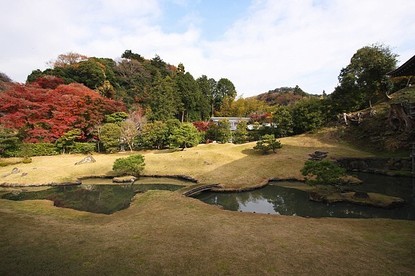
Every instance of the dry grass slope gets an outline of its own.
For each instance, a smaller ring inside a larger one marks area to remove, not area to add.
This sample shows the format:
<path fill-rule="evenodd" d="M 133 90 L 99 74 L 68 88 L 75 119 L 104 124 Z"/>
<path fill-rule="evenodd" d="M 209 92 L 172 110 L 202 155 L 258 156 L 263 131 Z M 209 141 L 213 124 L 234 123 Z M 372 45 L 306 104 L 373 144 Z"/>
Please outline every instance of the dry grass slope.
<path fill-rule="evenodd" d="M 230 212 L 183 196 L 178 192 L 150 191 L 136 196 L 130 208 L 108 215 L 95 214 L 56 207 L 49 201 L 27 201 L 17 202 L 0 199 L 0 275 L 288 275 L 296 274 L 319 275 L 415 275 L 414 248 L 415 222 L 383 219 L 315 219 Z M 220 183 L 230 188 L 240 188 L 256 185 L 269 177 L 300 177 L 299 170 L 308 154 L 316 150 L 329 151 L 329 157 L 344 156 L 366 156 L 370 154 L 336 142 L 329 131 L 314 135 L 306 135 L 281 139 L 284 146 L 277 154 L 262 156 L 252 151 L 253 144 L 239 145 L 202 145 L 182 152 L 156 151 L 143 152 L 146 159 L 146 174 L 186 174 L 206 183 Z M 83 156 L 69 155 L 54 157 L 35 157 L 33 163 L 18 166 L 28 176 L 12 175 L 1 178 L 1 182 L 11 182 L 25 184 L 70 181 L 83 176 L 111 174 L 113 160 L 128 154 L 94 155 L 97 163 L 74 166 Z M 0 177 L 10 171 L 12 167 L 0 168 Z"/>
<path fill-rule="evenodd" d="M 259 185 L 270 178 L 302 178 L 300 170 L 309 154 L 317 150 L 329 151 L 329 159 L 341 156 L 355 157 L 360 156 L 371 156 L 371 154 L 340 143 L 330 136 L 332 132 L 327 130 L 316 135 L 303 135 L 281 139 L 283 146 L 276 154 L 262 155 L 252 149 L 255 143 L 249 143 L 241 145 L 225 144 L 214 144 L 202 145 L 183 151 L 144 151 L 146 165 L 144 174 L 151 175 L 187 175 L 197 179 L 203 184 L 222 184 L 225 188 L 238 189 Z M 32 163 L 15 165 L 23 172 L 28 174 L 24 176 L 20 173 L 2 177 L 10 172 L 12 167 L 0 167 L 0 183 L 19 183 L 24 185 L 69 182 L 75 181 L 79 178 L 87 176 L 100 176 L 111 175 L 113 162 L 117 158 L 124 157 L 131 153 L 120 153 L 108 155 L 97 154 L 93 156 L 98 162 L 74 166 L 75 163 L 84 157 L 80 155 L 65 155 L 46 157 L 34 157 Z"/>
<path fill-rule="evenodd" d="M 111 215 L 100 215 L 53 207 L 49 201 L 35 201 L 15 202 L 0 200 L 0 219 L 4 222 L 0 226 L 0 275 L 34 275 L 38 274 L 71 275 L 283 275 L 291 274 L 323 275 L 413 275 L 415 268 L 413 260 L 415 223 L 410 221 L 342 219 L 315 219 L 242 213 L 225 211 L 173 192 L 153 191 L 137 196 L 130 208 Z"/>

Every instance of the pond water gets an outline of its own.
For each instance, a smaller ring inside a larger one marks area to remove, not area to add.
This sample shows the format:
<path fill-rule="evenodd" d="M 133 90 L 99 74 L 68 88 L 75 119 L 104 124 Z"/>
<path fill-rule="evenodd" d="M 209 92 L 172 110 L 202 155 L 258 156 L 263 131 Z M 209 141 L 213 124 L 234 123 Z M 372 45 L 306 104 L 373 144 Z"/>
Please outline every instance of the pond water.
<path fill-rule="evenodd" d="M 19 192 L 13 192 L 4 194 L 2 198 L 13 200 L 45 199 L 53 201 L 55 206 L 69 208 L 96 213 L 110 214 L 129 207 L 132 198 L 136 193 L 143 192 L 150 190 L 166 190 L 173 191 L 184 187 L 182 185 L 170 184 L 166 183 L 148 184 L 110 184 L 103 180 L 101 185 L 91 184 L 85 184 L 74 186 L 58 186 L 43 190 L 37 191 L 30 191 L 30 188 L 24 189 L 27 191 Z"/>
<path fill-rule="evenodd" d="M 287 215 L 291 216 L 314 217 L 364 218 L 389 218 L 396 219 L 415 220 L 415 187 L 414 180 L 410 178 L 395 177 L 391 177 L 379 175 L 358 173 L 357 176 L 365 183 L 354 187 L 357 191 L 375 192 L 403 198 L 406 202 L 404 206 L 391 209 L 386 209 L 345 203 L 327 204 L 319 202 L 310 201 L 306 192 L 291 188 L 281 187 L 285 185 L 293 186 L 296 182 L 272 182 L 263 188 L 247 192 L 237 193 L 228 193 L 204 192 L 194 197 L 210 204 L 219 205 L 228 210 L 244 212 Z M 304 185 L 298 181 L 297 185 Z"/>

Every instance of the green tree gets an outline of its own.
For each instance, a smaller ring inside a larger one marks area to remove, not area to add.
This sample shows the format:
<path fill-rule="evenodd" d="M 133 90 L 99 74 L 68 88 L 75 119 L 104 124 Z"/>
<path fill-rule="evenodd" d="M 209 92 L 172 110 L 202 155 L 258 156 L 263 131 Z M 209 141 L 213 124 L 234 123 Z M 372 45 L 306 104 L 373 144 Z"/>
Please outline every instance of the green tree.
<path fill-rule="evenodd" d="M 13 155 L 14 154 L 12 153 L 17 151 L 20 143 L 18 136 L 18 132 L 14 130 L 7 128 L 4 127 L 0 125 L 0 156 L 3 157 L 9 157 Z"/>
<path fill-rule="evenodd" d="M 202 98 L 201 95 L 198 84 L 190 73 L 185 71 L 183 64 L 179 64 L 178 68 L 178 72 L 175 78 L 176 85 L 178 94 L 181 102 L 180 109 L 181 114 L 180 116 L 181 122 L 188 121 L 196 121 L 200 120 L 200 112 L 198 109 L 199 105 L 198 104 Z"/>
<path fill-rule="evenodd" d="M 172 132 L 169 137 L 170 145 L 174 148 L 179 147 L 177 148 L 182 148 L 183 151 L 185 148 L 197 146 L 200 142 L 200 136 L 196 128 L 193 124 L 189 123 L 181 123 L 179 127 L 173 129 Z"/>
<path fill-rule="evenodd" d="M 249 137 L 247 127 L 247 123 L 246 121 L 242 121 L 238 123 L 237 128 L 234 133 L 233 136 L 233 142 L 236 144 L 240 144 L 245 143 L 248 141 Z"/>
<path fill-rule="evenodd" d="M 314 130 L 319 128 L 326 122 L 327 118 L 327 114 L 323 110 L 324 106 L 324 102 L 317 98 L 305 98 L 293 104 L 292 110 L 293 130 L 294 134 L 300 134 L 305 132 Z"/>
<path fill-rule="evenodd" d="M 178 107 L 182 106 L 178 102 L 177 92 L 174 81 L 168 76 L 162 78 L 161 74 L 157 73 L 153 82 L 152 86 L 150 90 L 151 93 L 150 98 L 150 106 L 151 110 L 150 119 L 154 121 L 166 121 L 173 118 L 177 113 Z"/>
<path fill-rule="evenodd" d="M 277 126 L 276 131 L 276 135 L 279 137 L 285 137 L 291 135 L 293 132 L 293 124 L 294 126 L 292 115 L 290 111 L 287 107 L 283 106 L 278 106 L 274 113 L 273 114 L 273 121 L 276 126 Z"/>
<path fill-rule="evenodd" d="M 301 170 L 302 175 L 305 176 L 306 183 L 310 185 L 335 185 L 340 184 L 340 178 L 346 174 L 346 170 L 340 167 L 336 164 L 328 160 L 316 161 L 309 160 L 305 162 L 304 166 Z"/>
<path fill-rule="evenodd" d="M 203 75 L 196 80 L 201 94 L 201 99 L 199 105 L 200 106 L 201 118 L 202 120 L 206 120 L 213 116 L 214 110 L 214 104 L 213 95 L 215 94 L 216 86 L 216 81 L 212 78 L 208 79 L 207 75 Z"/>
<path fill-rule="evenodd" d="M 144 61 L 144 58 L 140 55 L 136 53 L 134 53 L 130 50 L 125 50 L 121 57 L 125 59 L 136 60 L 141 62 Z"/>
<path fill-rule="evenodd" d="M 162 149 L 169 145 L 169 140 L 168 142 L 169 134 L 169 129 L 166 123 L 161 121 L 153 121 L 155 122 L 150 122 L 144 125 L 139 136 L 139 144 L 144 148 L 151 148 Z"/>
<path fill-rule="evenodd" d="M 348 112 L 357 110 L 368 107 L 373 102 L 383 98 L 388 89 L 388 80 L 385 74 L 391 71 L 396 67 L 397 59 L 397 55 L 391 52 L 389 47 L 381 45 L 371 45 L 359 49 L 352 57 L 349 65 L 342 69 L 339 75 L 339 84 L 330 96 L 336 112 Z"/>
<path fill-rule="evenodd" d="M 109 153 L 113 153 L 119 151 L 121 132 L 121 128 L 118 124 L 114 123 L 105 123 L 101 128 L 99 133 L 100 137 L 99 138 L 104 147 L 105 151 Z"/>
<path fill-rule="evenodd" d="M 105 122 L 108 123 L 120 123 L 128 118 L 128 114 L 124 112 L 114 112 L 114 113 L 107 115 L 105 115 Z"/>
<path fill-rule="evenodd" d="M 221 120 L 216 124 L 214 123 L 210 124 L 206 132 L 206 136 L 205 136 L 207 140 L 216 141 L 222 143 L 226 143 L 230 141 L 232 136 L 232 134 L 230 128 L 230 123 L 229 121 L 225 119 L 226 120 Z"/>
<path fill-rule="evenodd" d="M 220 110 L 224 100 L 227 99 L 233 101 L 235 98 L 237 94 L 236 89 L 234 85 L 229 79 L 225 78 L 221 78 L 217 83 L 216 88 L 214 91 L 214 96 L 213 94 L 214 102 L 214 107 L 215 111 Z"/>
<path fill-rule="evenodd" d="M 218 123 L 218 130 L 217 137 L 217 141 L 221 143 L 226 143 L 230 141 L 232 136 L 231 130 L 230 127 L 230 123 L 228 120 L 224 119 L 225 120 L 220 120 Z"/>
<path fill-rule="evenodd" d="M 262 135 L 261 140 L 259 140 L 256 144 L 256 146 L 254 146 L 254 150 L 258 150 L 262 152 L 263 154 L 267 154 L 272 150 L 275 154 L 276 152 L 276 150 L 282 147 L 282 145 L 279 140 L 276 139 L 274 135 L 270 134 L 268 134 L 263 136 Z"/>
<path fill-rule="evenodd" d="M 127 158 L 122 158 L 116 159 L 113 165 L 113 170 L 119 175 L 128 175 L 139 176 L 142 172 L 144 170 L 145 166 L 144 156 L 140 154 L 137 154 L 126 157 Z"/>
<path fill-rule="evenodd" d="M 71 151 L 75 144 L 75 140 L 80 139 L 81 137 L 81 133 L 82 133 L 80 129 L 73 129 L 67 132 L 58 139 L 57 140 L 55 144 L 56 147 L 60 150 L 62 154 L 64 154 Z"/>

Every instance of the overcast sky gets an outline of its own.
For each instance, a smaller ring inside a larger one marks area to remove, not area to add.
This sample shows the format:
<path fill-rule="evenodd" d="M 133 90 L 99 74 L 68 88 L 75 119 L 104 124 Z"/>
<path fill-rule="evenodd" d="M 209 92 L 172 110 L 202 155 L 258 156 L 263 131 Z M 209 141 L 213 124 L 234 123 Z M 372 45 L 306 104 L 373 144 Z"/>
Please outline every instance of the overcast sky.
<path fill-rule="evenodd" d="M 255 95 L 278 87 L 299 85 L 304 91 L 311 93 L 332 92 L 337 83 L 337 77 L 342 67 L 347 66 L 352 56 L 359 48 L 376 43 L 387 45 L 399 56 L 399 65 L 415 55 L 415 0 L 253 0 L 7 0 L 0 0 L 1 9 L 0 24 L 1 37 L 0 50 L 0 72 L 5 73 L 15 81 L 24 82 L 33 69 L 47 69 L 46 63 L 63 53 L 76 52 L 84 55 L 117 59 L 127 48 L 151 60 L 157 54 L 166 62 L 176 65 L 183 63 L 186 69 L 196 78 L 204 74 L 217 80 L 222 77 L 230 79 L 235 85 L 239 95 L 245 97 Z"/>

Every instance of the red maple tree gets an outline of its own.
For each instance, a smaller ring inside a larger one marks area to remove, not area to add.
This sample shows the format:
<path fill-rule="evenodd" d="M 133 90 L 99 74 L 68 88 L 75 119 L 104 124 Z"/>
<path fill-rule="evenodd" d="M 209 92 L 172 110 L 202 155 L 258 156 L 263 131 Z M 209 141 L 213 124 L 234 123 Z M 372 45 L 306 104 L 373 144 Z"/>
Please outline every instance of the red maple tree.
<path fill-rule="evenodd" d="M 67 85 L 60 85 L 62 80 L 51 78 L 49 79 L 41 79 L 34 83 L 29 85 L 14 85 L 4 92 L 0 93 L 0 123 L 6 127 L 16 129 L 23 135 L 25 142 L 54 142 L 65 133 L 70 130 L 76 128 L 81 129 L 82 136 L 85 140 L 92 137 L 92 133 L 95 127 L 104 121 L 105 115 L 120 111 L 125 111 L 125 107 L 122 103 L 102 97 L 96 92 L 83 85 L 74 83 Z"/>

